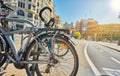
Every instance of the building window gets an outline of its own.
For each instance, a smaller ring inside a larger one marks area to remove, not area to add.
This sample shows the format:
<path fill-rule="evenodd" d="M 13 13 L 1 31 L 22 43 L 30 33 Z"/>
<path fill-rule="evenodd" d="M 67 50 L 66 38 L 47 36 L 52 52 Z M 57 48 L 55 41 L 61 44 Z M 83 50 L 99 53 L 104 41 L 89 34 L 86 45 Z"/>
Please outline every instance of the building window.
<path fill-rule="evenodd" d="M 28 16 L 29 18 L 33 18 L 33 14 L 32 13 L 28 13 Z"/>
<path fill-rule="evenodd" d="M 25 3 L 23 3 L 23 8 L 25 8 Z"/>
<path fill-rule="evenodd" d="M 28 9 L 31 9 L 31 4 L 28 4 Z"/>
<path fill-rule="evenodd" d="M 24 16 L 24 12 L 22 10 L 18 10 L 17 12 L 17 16 L 18 15 Z"/>
<path fill-rule="evenodd" d="M 25 3 L 19 1 L 18 3 L 18 7 L 25 8 Z"/>
<path fill-rule="evenodd" d="M 36 7 L 33 5 L 33 9 L 34 11 Z"/>
<path fill-rule="evenodd" d="M 20 4 L 21 9 L 23 5 L 22 6 L 22 1 Z"/>
<path fill-rule="evenodd" d="M 37 9 L 37 13 L 39 13 L 39 9 Z"/>
<path fill-rule="evenodd" d="M 20 7 L 21 2 L 18 1 L 18 7 Z"/>

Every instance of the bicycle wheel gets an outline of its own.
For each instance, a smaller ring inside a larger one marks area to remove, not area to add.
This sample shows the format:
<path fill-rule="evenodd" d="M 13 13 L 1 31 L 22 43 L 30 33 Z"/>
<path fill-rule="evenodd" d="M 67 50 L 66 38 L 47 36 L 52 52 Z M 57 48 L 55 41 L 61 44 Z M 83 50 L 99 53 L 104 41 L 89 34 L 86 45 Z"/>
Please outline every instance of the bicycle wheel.
<path fill-rule="evenodd" d="M 0 40 L 0 67 L 4 64 L 6 60 L 6 56 L 4 55 L 5 51 L 3 48 L 3 44 L 1 38 Z"/>
<path fill-rule="evenodd" d="M 1 52 L 0 55 L 0 67 L 5 63 L 6 59 L 5 54 L 4 56 Z"/>
<path fill-rule="evenodd" d="M 38 52 L 39 51 L 38 46 L 35 41 L 31 42 L 31 44 L 29 45 L 25 54 L 26 54 L 25 59 L 26 61 L 38 61 L 38 57 L 40 55 L 36 54 L 36 52 Z M 26 64 L 25 68 L 28 76 L 41 76 L 41 75 L 38 75 L 34 73 L 36 72 L 36 66 L 38 65 L 34 63 L 34 64 Z M 34 52 L 35 54 L 33 55 Z M 37 50 L 37 51 L 36 50 Z M 35 51 L 36 51 L 36 52 Z"/>
<path fill-rule="evenodd" d="M 35 60 L 46 62 L 48 61 L 48 63 L 44 63 L 36 64 L 34 67 L 34 68 L 36 71 L 36 75 L 51 76 L 76 76 L 78 69 L 79 63 L 77 54 L 74 47 L 73 46 L 70 42 L 64 40 L 63 38 L 59 37 L 55 37 L 54 42 L 55 40 L 54 47 L 54 52 L 56 52 L 59 50 L 57 49 L 61 47 L 62 47 L 62 51 L 61 49 L 62 52 L 64 47 L 64 50 L 65 50 L 69 51 L 62 54 L 58 55 L 60 54 L 54 55 L 55 57 L 55 61 L 56 59 L 55 63 L 54 61 L 49 62 L 50 58 L 48 58 L 46 54 L 49 54 L 49 53 L 44 54 L 46 53 L 42 53 L 38 55 L 36 52 L 36 56 L 34 52 L 34 54 L 33 55 L 34 50 L 32 49 L 34 49 L 38 46 L 35 41 L 32 42 L 28 48 L 28 50 L 26 54 L 26 60 L 28 60 L 33 59 L 34 61 L 34 57 L 35 55 L 36 57 Z M 45 43 L 44 41 L 47 39 L 49 39 L 53 36 L 51 35 L 47 36 L 45 36 L 41 38 L 43 43 Z M 31 71 L 30 68 L 34 65 L 29 64 L 29 66 L 28 64 L 26 69 L 29 73 Z M 68 48 L 66 48 L 61 45 L 62 44 L 63 44 Z M 47 49 L 48 51 L 47 46 L 42 45 Z M 38 52 L 39 50 L 37 49 L 36 51 Z M 58 46 L 59 44 L 59 47 Z M 60 50 L 59 51 L 60 53 Z"/>

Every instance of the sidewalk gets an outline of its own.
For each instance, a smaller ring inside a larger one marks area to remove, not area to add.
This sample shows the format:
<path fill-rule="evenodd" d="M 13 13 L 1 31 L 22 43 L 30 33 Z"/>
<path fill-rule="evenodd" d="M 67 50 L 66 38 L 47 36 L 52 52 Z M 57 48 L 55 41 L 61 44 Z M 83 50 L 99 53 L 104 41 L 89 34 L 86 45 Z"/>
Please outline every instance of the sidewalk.
<path fill-rule="evenodd" d="M 118 44 L 113 43 L 101 42 L 97 42 L 97 43 L 108 47 L 112 49 L 116 50 L 120 52 L 120 46 L 116 45 Z"/>

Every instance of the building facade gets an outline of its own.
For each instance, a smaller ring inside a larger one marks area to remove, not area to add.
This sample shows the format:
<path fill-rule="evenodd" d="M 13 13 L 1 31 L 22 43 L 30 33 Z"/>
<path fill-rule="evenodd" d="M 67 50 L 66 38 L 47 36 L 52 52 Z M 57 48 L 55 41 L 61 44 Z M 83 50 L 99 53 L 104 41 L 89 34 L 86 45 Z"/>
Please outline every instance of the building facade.
<path fill-rule="evenodd" d="M 87 39 L 98 40 L 118 40 L 119 37 L 120 39 L 120 24 L 105 24 L 97 26 L 92 26 L 87 28 Z"/>
<path fill-rule="evenodd" d="M 89 27 L 90 29 L 93 25 L 94 26 L 98 25 L 98 22 L 92 19 L 82 19 L 79 23 L 77 20 L 76 24 L 75 28 L 76 26 L 76 31 L 79 31 L 81 33 L 82 37 L 86 38 L 88 36 L 88 32 L 87 32 Z"/>
<path fill-rule="evenodd" d="M 55 15 L 54 19 L 55 17 L 55 24 L 56 22 L 55 27 L 58 28 L 63 28 L 62 22 L 60 16 L 56 15 Z"/>
<path fill-rule="evenodd" d="M 77 21 L 75 25 L 75 27 L 76 31 L 80 32 L 81 34 L 82 32 L 81 26 L 79 21 Z"/>
<path fill-rule="evenodd" d="M 63 29 L 67 29 L 70 30 L 70 34 L 72 37 L 73 33 L 74 32 L 75 32 L 73 23 L 72 22 L 70 23 L 65 22 L 63 25 Z"/>
<path fill-rule="evenodd" d="M 73 29 L 73 23 L 72 22 L 70 23 L 65 22 L 65 24 L 63 24 L 63 28 L 65 29 L 69 29 L 69 31 L 72 27 Z"/>
<path fill-rule="evenodd" d="M 53 4 L 53 0 L 5 0 L 6 4 L 7 2 L 9 6 L 10 5 L 11 7 L 12 5 L 18 17 L 24 18 L 29 20 L 33 22 L 33 23 L 39 27 L 44 27 L 44 24 L 39 17 L 39 12 L 44 6 L 48 6 L 52 9 L 53 13 L 52 11 L 52 17 L 54 17 L 54 12 L 55 8 Z M 23 25 L 21 23 L 17 23 L 17 25 Z M 48 15 L 47 13 L 45 14 Z M 13 5 L 15 5 L 14 7 Z M 48 17 L 50 16 L 46 16 Z"/>
<path fill-rule="evenodd" d="M 119 37 L 120 39 L 120 24 L 105 24 L 103 25 L 98 25 L 100 26 L 96 29 L 98 29 L 97 34 L 97 40 L 118 40 Z"/>

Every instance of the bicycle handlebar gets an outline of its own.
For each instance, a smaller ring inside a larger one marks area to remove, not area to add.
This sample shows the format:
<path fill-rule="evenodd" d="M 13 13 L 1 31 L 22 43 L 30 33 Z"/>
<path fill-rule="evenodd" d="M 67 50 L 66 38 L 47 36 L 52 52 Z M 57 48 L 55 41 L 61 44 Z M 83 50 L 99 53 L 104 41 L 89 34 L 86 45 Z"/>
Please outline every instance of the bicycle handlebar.
<path fill-rule="evenodd" d="M 14 11 L 13 9 L 9 7 L 4 4 L 2 4 L 1 8 L 5 8 L 3 9 Z"/>
<path fill-rule="evenodd" d="M 3 0 L 0 0 L 1 6 L 1 8 L 5 8 L 3 9 L 14 11 L 14 10 L 6 5 L 5 5 Z"/>
<path fill-rule="evenodd" d="M 31 25 L 33 28 L 35 26 L 32 22 L 26 19 L 16 18 L 12 17 L 14 18 L 3 18 L 5 17 L 1 18 L 1 22 L 3 20 L 9 21 L 13 22 L 11 21 L 23 23 L 27 23 Z"/>

